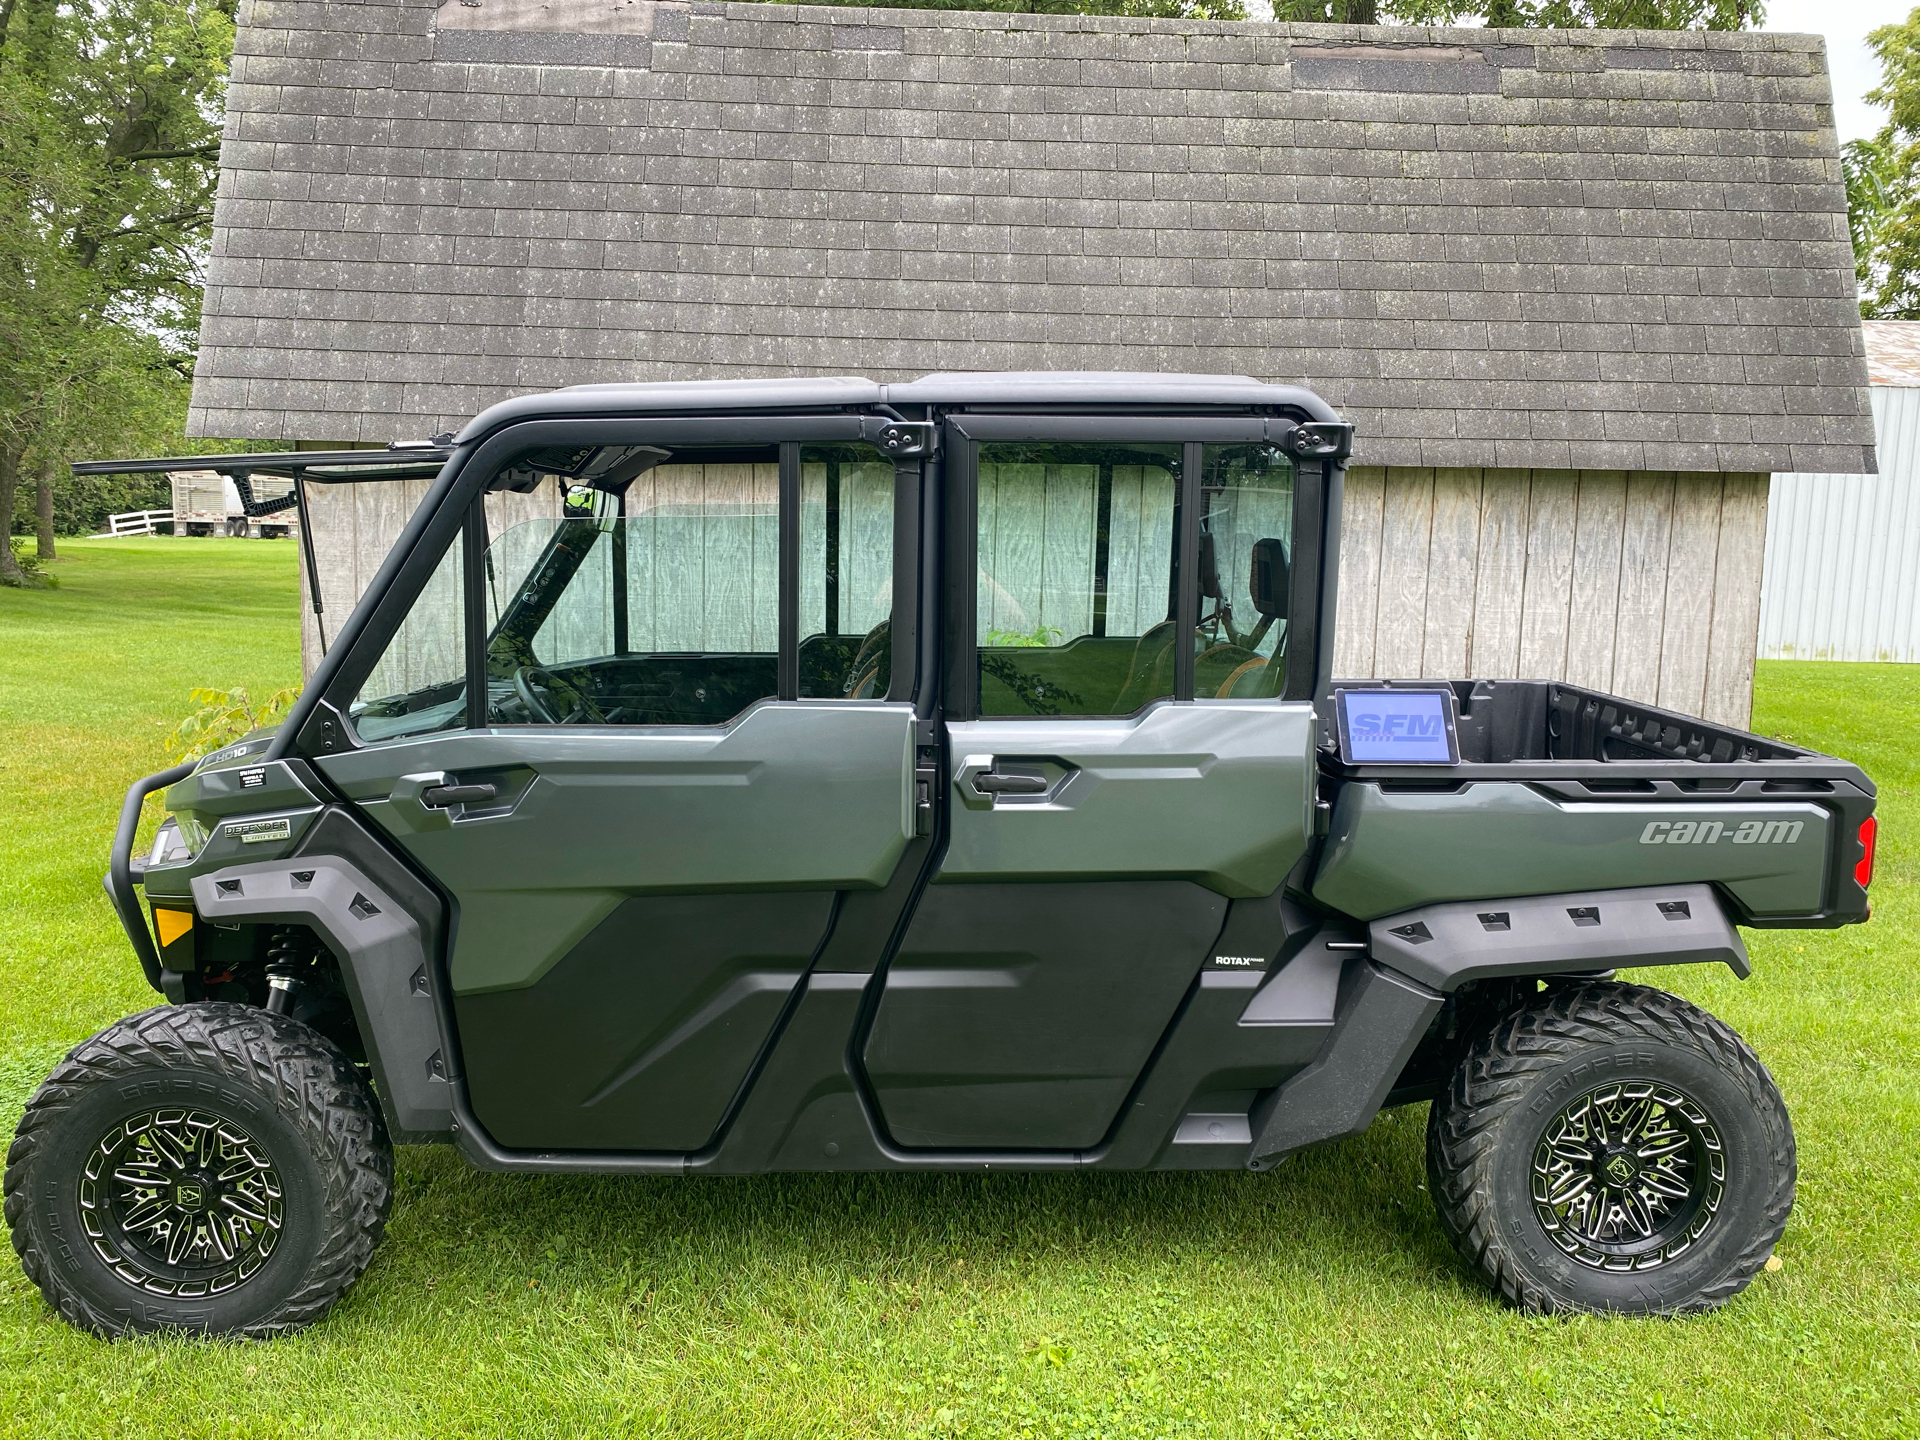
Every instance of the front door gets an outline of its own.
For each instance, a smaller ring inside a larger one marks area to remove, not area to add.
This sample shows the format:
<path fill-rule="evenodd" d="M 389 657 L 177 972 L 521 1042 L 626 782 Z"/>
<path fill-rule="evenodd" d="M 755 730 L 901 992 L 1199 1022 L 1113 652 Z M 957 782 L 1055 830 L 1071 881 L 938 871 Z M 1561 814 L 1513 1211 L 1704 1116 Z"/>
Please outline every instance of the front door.
<path fill-rule="evenodd" d="M 1214 440 L 1136 417 L 1068 422 L 1006 416 L 963 416 L 948 425 L 946 529 L 948 831 L 944 857 L 888 970 L 863 1057 L 891 1137 L 907 1147 L 1083 1151 L 1107 1137 L 1220 934 L 1231 900 L 1273 893 L 1307 846 L 1313 775 L 1312 659 L 1289 651 L 1289 612 L 1296 607 L 1295 475 L 1258 418 L 1218 424 Z"/>
<path fill-rule="evenodd" d="M 499 1144 L 519 1148 L 693 1151 L 711 1141 L 827 934 L 845 893 L 885 887 L 914 833 L 912 707 L 892 699 L 896 466 L 863 443 L 772 441 L 761 444 L 548 444 L 495 459 L 488 489 L 410 599 L 402 622 L 344 706 L 359 746 L 316 763 L 440 884 L 456 908 L 448 965 L 466 1084 L 475 1115 Z"/>

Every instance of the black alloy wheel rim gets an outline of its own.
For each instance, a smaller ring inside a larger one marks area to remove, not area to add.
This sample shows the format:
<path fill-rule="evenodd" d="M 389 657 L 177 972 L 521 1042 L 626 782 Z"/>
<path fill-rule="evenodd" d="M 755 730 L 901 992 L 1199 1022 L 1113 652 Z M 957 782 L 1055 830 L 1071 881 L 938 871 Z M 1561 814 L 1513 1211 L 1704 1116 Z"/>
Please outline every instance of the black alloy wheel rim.
<path fill-rule="evenodd" d="M 1612 1271 L 1646 1271 L 1669 1263 L 1695 1246 L 1711 1226 L 1722 1204 L 1728 1177 L 1727 1156 L 1717 1127 L 1704 1107 L 1675 1087 L 1649 1082 L 1621 1081 L 1590 1090 L 1560 1110 L 1544 1127 L 1534 1147 L 1530 1174 L 1534 1214 L 1550 1240 L 1569 1257 L 1590 1268 Z"/>
<path fill-rule="evenodd" d="M 82 1225 L 94 1254 L 124 1281 L 152 1295 L 176 1298 L 212 1297 L 230 1291 L 259 1272 L 275 1249 L 283 1229 L 283 1189 L 271 1155 L 244 1128 L 210 1111 L 174 1108 L 148 1111 L 122 1121 L 101 1138 L 90 1153 L 78 1188 Z"/>

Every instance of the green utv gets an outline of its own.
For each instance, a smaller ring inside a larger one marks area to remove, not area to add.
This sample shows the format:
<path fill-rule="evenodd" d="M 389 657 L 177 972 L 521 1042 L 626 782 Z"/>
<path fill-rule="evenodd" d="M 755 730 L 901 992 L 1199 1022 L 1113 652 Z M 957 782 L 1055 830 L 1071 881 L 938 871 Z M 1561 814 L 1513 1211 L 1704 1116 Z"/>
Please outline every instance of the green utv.
<path fill-rule="evenodd" d="M 26 1271 L 69 1322 L 109 1335 L 164 1328 L 265 1336 L 316 1320 L 366 1268 L 391 1201 L 393 1143 L 450 1142 L 486 1170 L 679 1175 L 808 1170 L 1269 1169 L 1294 1150 L 1363 1132 L 1382 1107 L 1432 1100 L 1426 1158 L 1442 1227 L 1495 1291 L 1528 1310 L 1663 1315 L 1714 1307 L 1744 1287 L 1780 1237 L 1795 1192 L 1795 1138 L 1769 1072 L 1728 1026 L 1670 994 L 1612 979 L 1615 966 L 1749 962 L 1736 927 L 1834 927 L 1867 919 L 1875 790 L 1852 764 L 1564 683 L 1475 680 L 1340 683 L 1331 673 L 1341 490 L 1352 430 L 1313 393 L 1231 377 L 984 373 L 885 385 L 854 379 L 594 386 L 512 400 L 421 446 L 93 465 L 222 469 L 252 501 L 252 477 L 288 477 L 304 510 L 311 487 L 431 479 L 429 490 L 284 724 L 132 787 L 107 885 L 160 1005 L 77 1045 L 30 1101 L 7 1160 L 5 1213 Z M 143 797 L 164 785 L 170 814 L 143 863 L 130 855 Z"/>

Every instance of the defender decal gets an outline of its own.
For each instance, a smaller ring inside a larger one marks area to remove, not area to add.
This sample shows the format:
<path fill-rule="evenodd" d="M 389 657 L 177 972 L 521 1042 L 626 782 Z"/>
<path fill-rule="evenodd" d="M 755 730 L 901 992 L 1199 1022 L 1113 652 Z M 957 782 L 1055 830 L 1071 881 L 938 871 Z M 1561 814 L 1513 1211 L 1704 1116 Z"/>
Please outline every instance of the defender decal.
<path fill-rule="evenodd" d="M 290 819 L 281 819 L 239 822 L 228 822 L 224 827 L 226 833 L 245 843 L 256 843 L 287 840 L 290 836 Z"/>
<path fill-rule="evenodd" d="M 1805 822 L 1797 820 L 1752 820 L 1743 821 L 1735 830 L 1720 821 L 1650 821 L 1645 825 L 1638 842 L 1644 845 L 1717 844 L 1724 840 L 1734 844 L 1792 844 L 1798 842 Z"/>

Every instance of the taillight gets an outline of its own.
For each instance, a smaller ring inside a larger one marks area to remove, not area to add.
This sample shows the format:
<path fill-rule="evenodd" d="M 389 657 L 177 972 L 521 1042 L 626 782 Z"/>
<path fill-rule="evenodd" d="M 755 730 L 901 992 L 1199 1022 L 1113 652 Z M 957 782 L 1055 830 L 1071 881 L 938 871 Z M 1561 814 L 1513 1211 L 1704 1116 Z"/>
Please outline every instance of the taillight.
<path fill-rule="evenodd" d="M 1858 835 L 1862 853 L 1854 869 L 1854 877 L 1858 885 L 1864 889 L 1870 885 L 1873 872 L 1875 842 L 1877 831 L 1877 819 L 1869 816 L 1860 825 Z"/>

